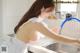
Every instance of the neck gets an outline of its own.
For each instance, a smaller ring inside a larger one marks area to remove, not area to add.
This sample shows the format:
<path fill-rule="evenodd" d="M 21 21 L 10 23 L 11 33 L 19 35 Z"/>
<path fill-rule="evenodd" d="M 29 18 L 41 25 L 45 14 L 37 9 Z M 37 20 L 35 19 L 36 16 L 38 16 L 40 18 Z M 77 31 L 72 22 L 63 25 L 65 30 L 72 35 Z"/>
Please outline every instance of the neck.
<path fill-rule="evenodd" d="M 46 18 L 44 14 L 43 16 L 42 14 L 37 17 L 44 19 Z"/>
<path fill-rule="evenodd" d="M 44 20 L 45 18 L 41 16 L 38 16 L 38 17 L 37 21 L 40 22 Z"/>

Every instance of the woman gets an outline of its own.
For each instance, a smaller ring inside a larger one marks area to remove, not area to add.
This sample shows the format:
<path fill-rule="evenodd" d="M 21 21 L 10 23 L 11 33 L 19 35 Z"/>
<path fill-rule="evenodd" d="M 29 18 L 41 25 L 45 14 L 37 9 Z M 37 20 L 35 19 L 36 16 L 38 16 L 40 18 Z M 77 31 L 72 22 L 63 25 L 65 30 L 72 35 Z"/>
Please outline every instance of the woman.
<path fill-rule="evenodd" d="M 37 37 L 36 31 L 40 32 L 46 36 L 52 38 L 53 40 L 67 44 L 80 46 L 80 41 L 73 38 L 65 37 L 61 35 L 59 35 L 55 33 L 48 29 L 42 21 L 43 19 L 44 21 L 44 19 L 49 17 L 53 11 L 55 7 L 53 0 L 36 0 L 33 4 L 29 10 L 23 17 L 20 21 L 18 25 L 15 27 L 14 31 L 16 34 L 17 39 L 18 39 L 26 43 L 31 43 L 37 41 L 38 35 Z"/>

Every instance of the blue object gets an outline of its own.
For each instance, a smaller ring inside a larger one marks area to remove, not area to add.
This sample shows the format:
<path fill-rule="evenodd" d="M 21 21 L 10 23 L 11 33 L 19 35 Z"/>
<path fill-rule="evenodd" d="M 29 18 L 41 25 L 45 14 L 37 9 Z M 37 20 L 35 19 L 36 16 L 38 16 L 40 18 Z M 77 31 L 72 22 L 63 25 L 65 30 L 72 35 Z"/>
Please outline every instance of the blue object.
<path fill-rule="evenodd" d="M 65 23 L 72 20 L 77 20 L 75 21 L 80 22 L 80 20 L 77 18 L 75 18 L 71 16 L 72 17 L 67 17 L 62 23 L 60 27 L 60 29 L 59 33 L 60 35 Z"/>

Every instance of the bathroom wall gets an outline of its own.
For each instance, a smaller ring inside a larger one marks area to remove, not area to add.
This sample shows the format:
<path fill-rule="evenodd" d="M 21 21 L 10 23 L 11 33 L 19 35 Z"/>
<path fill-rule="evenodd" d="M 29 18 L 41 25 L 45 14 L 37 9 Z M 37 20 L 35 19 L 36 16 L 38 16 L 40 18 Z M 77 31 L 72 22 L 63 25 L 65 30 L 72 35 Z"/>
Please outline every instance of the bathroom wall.
<path fill-rule="evenodd" d="M 3 15 L 3 34 L 5 35 L 14 33 L 14 31 L 13 31 L 15 26 L 16 26 L 19 21 L 24 14 L 29 8 L 31 4 L 32 4 L 34 0 L 2 0 L 2 1 L 3 5 L 2 3 Z M 1 3 L 0 2 L 0 4 L 1 4 Z M 0 20 L 1 20 L 1 19 L 0 18 Z M 0 23 L 1 23 L 1 22 L 0 21 Z M 0 1 L 1 1 L 1 0 L 0 0 Z"/>
<path fill-rule="evenodd" d="M 2 34 L 2 0 L 0 0 L 0 37 Z"/>
<path fill-rule="evenodd" d="M 80 17 L 80 3 L 76 6 L 78 6 L 77 9 L 79 19 Z M 79 0 L 79 1 L 80 1 L 80 0 Z"/>

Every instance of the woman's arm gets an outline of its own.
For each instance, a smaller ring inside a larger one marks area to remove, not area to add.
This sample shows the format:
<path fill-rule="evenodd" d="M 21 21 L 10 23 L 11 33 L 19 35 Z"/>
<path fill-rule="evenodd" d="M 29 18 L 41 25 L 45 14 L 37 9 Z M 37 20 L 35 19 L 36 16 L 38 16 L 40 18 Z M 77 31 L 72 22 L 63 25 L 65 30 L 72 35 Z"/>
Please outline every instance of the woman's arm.
<path fill-rule="evenodd" d="M 35 25 L 35 29 L 40 32 L 49 37 L 56 41 L 63 43 L 72 45 L 76 45 L 80 46 L 80 41 L 79 41 L 74 38 L 72 38 L 64 36 L 57 34 L 46 27 L 43 25 L 45 24 L 39 23 L 36 22 Z"/>

